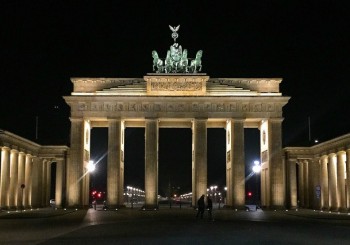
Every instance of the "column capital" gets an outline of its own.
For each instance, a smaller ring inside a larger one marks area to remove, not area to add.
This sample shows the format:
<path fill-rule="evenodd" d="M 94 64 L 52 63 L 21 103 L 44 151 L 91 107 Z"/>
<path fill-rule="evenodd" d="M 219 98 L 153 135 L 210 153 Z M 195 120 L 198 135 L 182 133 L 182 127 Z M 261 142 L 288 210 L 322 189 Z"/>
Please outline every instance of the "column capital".
<path fill-rule="evenodd" d="M 1 150 L 6 151 L 10 151 L 11 150 L 10 147 L 6 146 L 2 146 L 1 149 Z"/>
<path fill-rule="evenodd" d="M 245 118 L 229 118 L 229 120 L 228 118 L 226 122 L 228 123 L 229 121 L 238 122 L 243 122 L 247 119 Z"/>
<path fill-rule="evenodd" d="M 276 123 L 281 122 L 281 124 L 284 120 L 284 118 L 267 118 L 269 119 L 265 119 L 270 122 L 275 122 Z"/>
<path fill-rule="evenodd" d="M 20 152 L 16 149 L 11 149 L 11 153 L 17 153 L 18 154 Z"/>

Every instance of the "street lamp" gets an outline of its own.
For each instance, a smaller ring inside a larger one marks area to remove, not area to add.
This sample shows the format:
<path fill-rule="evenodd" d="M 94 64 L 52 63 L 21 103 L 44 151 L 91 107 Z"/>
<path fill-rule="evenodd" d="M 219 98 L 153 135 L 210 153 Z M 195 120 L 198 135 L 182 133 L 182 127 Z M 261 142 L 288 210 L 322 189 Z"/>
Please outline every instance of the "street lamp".
<path fill-rule="evenodd" d="M 87 167 L 86 167 L 88 172 L 93 172 L 95 169 L 95 165 L 93 161 L 91 159 L 87 165 Z"/>
<path fill-rule="evenodd" d="M 256 174 L 260 173 L 261 169 L 261 166 L 259 161 L 254 161 L 254 166 L 252 167 L 252 171 Z"/>
<path fill-rule="evenodd" d="M 258 202 L 260 197 L 259 196 L 259 192 L 258 179 L 258 175 L 261 171 L 261 167 L 260 162 L 256 160 L 255 162 L 254 160 L 254 167 L 253 165 L 252 169 L 256 176 L 255 179 L 256 177 L 256 190 L 257 188 L 256 201 Z"/>

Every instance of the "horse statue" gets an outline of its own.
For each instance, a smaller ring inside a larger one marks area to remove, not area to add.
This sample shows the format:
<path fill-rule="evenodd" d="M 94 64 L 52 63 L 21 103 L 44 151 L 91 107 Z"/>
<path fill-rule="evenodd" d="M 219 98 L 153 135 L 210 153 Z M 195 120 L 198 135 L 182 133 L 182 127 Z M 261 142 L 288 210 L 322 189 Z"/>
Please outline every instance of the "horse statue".
<path fill-rule="evenodd" d="M 180 67 L 182 71 L 182 72 L 186 72 L 187 74 L 188 70 L 188 63 L 189 65 L 187 54 L 187 49 L 184 49 L 182 55 L 180 62 Z"/>
<path fill-rule="evenodd" d="M 197 68 L 199 68 L 198 71 L 201 71 L 202 67 L 201 60 L 203 51 L 201 50 L 199 50 L 196 55 L 195 59 L 191 61 L 191 65 L 190 66 L 193 73 L 196 73 L 197 72 Z"/>
<path fill-rule="evenodd" d="M 159 58 L 158 53 L 154 50 L 153 52 L 152 50 L 153 64 L 153 71 L 156 71 L 157 73 L 162 72 L 163 68 L 163 61 Z M 157 71 L 156 69 L 157 67 Z"/>
<path fill-rule="evenodd" d="M 173 64 L 173 62 L 170 55 L 170 50 L 168 50 L 167 53 L 167 55 L 165 59 L 165 73 L 171 73 Z"/>
<path fill-rule="evenodd" d="M 180 61 L 182 57 L 182 48 L 180 44 L 180 46 L 176 43 L 175 43 L 171 46 L 170 47 L 170 57 L 172 61 L 172 72 L 177 73 L 179 69 Z"/>

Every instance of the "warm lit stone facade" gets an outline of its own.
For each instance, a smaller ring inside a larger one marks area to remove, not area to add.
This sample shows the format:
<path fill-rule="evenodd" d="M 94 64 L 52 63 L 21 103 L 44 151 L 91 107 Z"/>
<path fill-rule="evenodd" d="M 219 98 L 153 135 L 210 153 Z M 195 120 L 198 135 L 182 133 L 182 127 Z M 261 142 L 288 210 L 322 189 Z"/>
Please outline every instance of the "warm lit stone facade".
<path fill-rule="evenodd" d="M 226 128 L 226 168 L 227 206 L 235 208 L 243 208 L 245 204 L 244 137 L 244 128 L 259 128 L 261 133 L 261 156 L 262 166 L 261 181 L 262 207 L 282 207 L 286 205 L 285 194 L 285 170 L 282 157 L 282 107 L 287 104 L 289 97 L 282 96 L 279 90 L 279 85 L 282 79 L 260 78 L 211 78 L 203 74 L 165 74 L 149 74 L 143 78 L 73 78 L 74 92 L 64 98 L 71 109 L 71 139 L 70 158 L 67 167 L 67 206 L 89 206 L 88 192 L 89 175 L 86 170 L 90 157 L 90 132 L 93 127 L 108 127 L 107 194 L 107 203 L 109 207 L 123 206 L 124 172 L 124 131 L 126 127 L 145 127 L 145 207 L 152 209 L 158 207 L 158 128 L 192 128 L 192 204 L 196 206 L 196 200 L 207 191 L 207 128 Z"/>
<path fill-rule="evenodd" d="M 290 147 L 284 148 L 284 157 L 286 166 L 287 192 L 287 202 L 291 208 L 300 207 L 336 211 L 345 211 L 350 210 L 350 177 L 349 179 L 350 167 L 349 161 L 350 157 L 350 133 L 340 137 L 309 147 Z"/>
<path fill-rule="evenodd" d="M 51 182 L 51 164 L 56 163 L 55 191 L 55 198 L 57 207 L 61 207 L 65 202 L 64 197 L 66 189 L 65 184 L 65 172 L 68 153 L 68 147 L 64 146 L 42 146 L 7 131 L 0 130 L 0 146 L 1 154 L 0 158 L 1 162 L 0 175 L 0 209 L 16 209 L 40 207 L 44 207 L 49 205 Z"/>

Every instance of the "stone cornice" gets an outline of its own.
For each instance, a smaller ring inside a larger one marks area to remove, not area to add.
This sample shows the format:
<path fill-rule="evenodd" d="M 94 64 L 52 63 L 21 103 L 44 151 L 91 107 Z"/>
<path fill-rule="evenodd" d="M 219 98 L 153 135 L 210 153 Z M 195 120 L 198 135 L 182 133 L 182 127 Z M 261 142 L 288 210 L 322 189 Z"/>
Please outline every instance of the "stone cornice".
<path fill-rule="evenodd" d="M 345 151 L 350 149 L 350 133 L 344 135 L 325 142 L 315 145 L 311 147 L 287 147 L 283 149 L 284 151 L 288 156 L 288 158 L 313 158 L 334 153 L 335 154 L 340 151 Z"/>
<path fill-rule="evenodd" d="M 41 153 L 50 152 L 55 152 L 57 156 L 58 155 L 69 150 L 69 147 L 65 146 L 42 146 L 36 143 L 24 138 L 10 132 L 4 130 L 0 130 L 0 147 L 4 147 L 4 146 L 20 151 L 18 152 L 23 152 L 27 154 L 32 154 L 33 156 L 37 156 L 41 154 Z"/>
<path fill-rule="evenodd" d="M 222 84 L 232 85 L 238 87 L 240 87 L 254 91 L 260 92 L 277 93 L 280 91 L 279 88 L 280 83 L 282 82 L 282 78 L 212 78 L 208 80 L 210 81 L 208 82 L 218 82 Z"/>
<path fill-rule="evenodd" d="M 98 91 L 102 91 L 108 89 L 115 88 L 119 86 L 126 86 L 136 84 L 143 85 L 146 89 L 146 81 L 142 78 L 71 78 L 71 82 L 73 83 L 73 93 L 94 93 Z M 255 91 L 259 93 L 279 93 L 279 86 L 283 78 L 210 78 L 207 83 L 207 87 L 211 83 L 218 83 L 223 85 L 227 85 L 235 87 L 239 87 L 251 91 Z M 203 76 L 198 76 L 201 80 Z M 197 76 L 192 76 L 191 75 L 192 79 Z M 148 76 L 144 76 L 147 78 Z"/>

